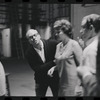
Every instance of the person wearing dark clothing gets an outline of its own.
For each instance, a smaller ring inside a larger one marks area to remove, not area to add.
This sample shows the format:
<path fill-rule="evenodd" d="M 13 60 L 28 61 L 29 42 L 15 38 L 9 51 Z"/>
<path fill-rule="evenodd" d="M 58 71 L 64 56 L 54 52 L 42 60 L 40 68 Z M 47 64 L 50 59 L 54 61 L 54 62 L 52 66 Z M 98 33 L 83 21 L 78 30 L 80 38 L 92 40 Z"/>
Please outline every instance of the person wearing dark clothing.
<path fill-rule="evenodd" d="M 51 77 L 48 75 L 47 74 L 48 70 L 54 66 L 55 66 L 55 63 L 53 62 L 56 48 L 57 42 L 54 40 L 45 40 L 41 39 L 41 38 L 38 32 L 36 31 L 38 30 L 30 29 L 26 34 L 26 36 L 29 41 L 30 45 L 26 53 L 26 58 L 29 64 L 35 73 L 35 81 L 36 85 L 35 86 L 36 96 L 45 96 L 46 94 L 47 89 L 50 85 L 51 91 L 52 89 L 53 96 L 57 96 L 58 94 L 58 89 L 59 79 L 58 72 L 56 71 L 54 72 L 53 77 Z"/>

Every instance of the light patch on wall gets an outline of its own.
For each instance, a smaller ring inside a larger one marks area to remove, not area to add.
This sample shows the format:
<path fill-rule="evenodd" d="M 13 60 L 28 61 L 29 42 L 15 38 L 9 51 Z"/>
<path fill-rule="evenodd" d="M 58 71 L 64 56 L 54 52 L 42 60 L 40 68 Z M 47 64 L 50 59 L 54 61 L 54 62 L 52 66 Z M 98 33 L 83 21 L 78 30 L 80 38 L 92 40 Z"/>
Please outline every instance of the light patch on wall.
<path fill-rule="evenodd" d="M 48 25 L 50 24 L 48 24 L 45 31 L 45 39 L 49 39 L 51 36 L 51 27 Z"/>
<path fill-rule="evenodd" d="M 8 26 L 0 24 L 0 29 L 3 29 L 7 27 Z"/>
<path fill-rule="evenodd" d="M 48 23 L 45 27 L 41 26 L 37 26 L 36 28 L 40 34 L 41 36 L 41 38 L 46 39 L 46 40 L 50 38 L 51 36 L 51 29 Z"/>
<path fill-rule="evenodd" d="M 83 7 L 88 7 L 97 6 L 97 4 L 82 4 Z"/>

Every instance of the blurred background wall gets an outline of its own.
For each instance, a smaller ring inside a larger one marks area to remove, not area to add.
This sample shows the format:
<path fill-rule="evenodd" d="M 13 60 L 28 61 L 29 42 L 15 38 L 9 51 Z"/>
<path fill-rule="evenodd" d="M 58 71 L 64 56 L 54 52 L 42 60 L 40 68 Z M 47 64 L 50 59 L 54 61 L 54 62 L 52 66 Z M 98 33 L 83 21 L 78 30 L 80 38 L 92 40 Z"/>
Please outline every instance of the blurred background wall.
<path fill-rule="evenodd" d="M 28 29 L 33 28 L 37 29 L 39 32 L 42 38 L 46 39 L 50 39 L 51 38 L 55 39 L 55 37 L 53 31 L 53 24 L 56 19 L 62 18 L 66 18 L 72 23 L 74 35 L 74 39 L 78 40 L 77 39 L 78 35 L 80 38 L 80 33 L 79 33 L 81 26 L 81 21 L 84 16 L 93 13 L 100 14 L 100 4 L 41 4 L 23 3 L 0 3 L 0 53 L 2 58 L 10 57 L 15 58 L 13 57 L 21 58 L 25 58 L 25 52 L 27 48 L 28 44 L 27 40 L 25 36 Z M 3 34 L 8 34 L 4 31 L 8 29 L 11 31 L 8 31 L 9 36 Z M 4 45 L 8 45 L 9 50 L 7 48 L 8 47 Z M 6 51 L 5 50 L 4 48 L 6 48 Z M 9 42 L 9 43 L 7 42 L 8 40 Z"/>

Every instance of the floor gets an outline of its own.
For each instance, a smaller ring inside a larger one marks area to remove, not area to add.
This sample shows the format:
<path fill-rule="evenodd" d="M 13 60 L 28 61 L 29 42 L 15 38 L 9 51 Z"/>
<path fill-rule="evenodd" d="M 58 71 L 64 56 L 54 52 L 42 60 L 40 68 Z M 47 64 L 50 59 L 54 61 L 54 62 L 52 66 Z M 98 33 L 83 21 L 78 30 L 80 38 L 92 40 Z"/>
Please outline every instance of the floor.
<path fill-rule="evenodd" d="M 2 62 L 4 66 L 5 71 L 6 73 L 10 73 L 8 77 L 9 87 L 10 92 L 10 96 L 35 96 L 35 86 L 34 73 L 32 69 L 30 67 L 26 61 L 27 60 L 19 59 L 15 59 L 17 58 L 12 59 L 8 59 L 10 58 L 2 60 Z M 52 96 L 52 94 L 50 88 L 48 88 L 48 90 L 46 96 Z"/>
<path fill-rule="evenodd" d="M 42 99 L 41 97 L 41 99 L 37 97 L 38 98 L 34 98 L 35 96 L 35 86 L 34 73 L 32 69 L 30 67 L 26 61 L 26 60 L 21 59 L 17 59 L 13 58 L 15 59 L 4 59 L 2 62 L 4 66 L 5 71 L 6 73 L 10 73 L 9 77 L 8 75 L 9 86 L 10 92 L 10 96 L 15 96 L 10 98 L 12 99 L 6 97 L 0 97 L 0 100 L 24 100 L 23 97 L 23 96 L 25 97 L 27 96 L 32 98 L 29 99 L 25 98 L 25 100 L 43 100 L 47 100 L 46 98 L 44 99 L 44 98 Z M 47 99 L 50 100 L 76 100 L 76 98 L 64 98 L 62 99 L 58 98 L 60 99 L 54 98 L 49 98 Z M 50 88 L 48 88 L 46 96 L 52 97 L 52 94 Z M 83 99 L 86 100 L 88 100 L 88 98 Z M 93 100 L 93 98 L 90 98 L 90 100 Z"/>

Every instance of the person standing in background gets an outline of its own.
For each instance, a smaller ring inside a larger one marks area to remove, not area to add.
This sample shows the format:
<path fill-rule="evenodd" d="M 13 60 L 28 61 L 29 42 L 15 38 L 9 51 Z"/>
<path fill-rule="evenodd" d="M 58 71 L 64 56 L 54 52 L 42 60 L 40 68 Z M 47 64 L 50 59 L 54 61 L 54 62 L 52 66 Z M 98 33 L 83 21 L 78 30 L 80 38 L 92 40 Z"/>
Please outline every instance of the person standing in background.
<path fill-rule="evenodd" d="M 4 68 L 0 60 L 0 96 L 5 96 L 7 92 L 6 89 L 6 78 Z"/>

